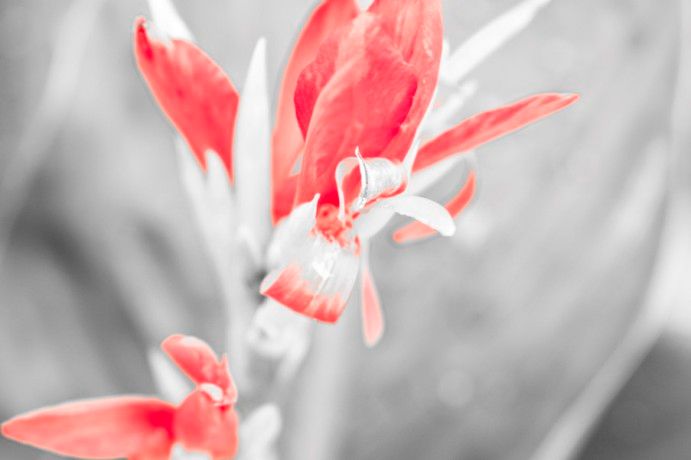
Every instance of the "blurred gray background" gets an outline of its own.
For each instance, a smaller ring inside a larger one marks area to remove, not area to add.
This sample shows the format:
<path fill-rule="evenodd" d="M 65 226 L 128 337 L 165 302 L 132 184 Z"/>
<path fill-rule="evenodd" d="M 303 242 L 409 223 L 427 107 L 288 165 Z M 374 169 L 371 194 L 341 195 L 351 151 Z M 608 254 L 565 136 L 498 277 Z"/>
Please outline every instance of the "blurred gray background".
<path fill-rule="evenodd" d="M 368 351 L 361 343 L 357 308 L 350 308 L 338 326 L 320 328 L 289 408 L 281 447 L 285 458 L 306 459 L 612 459 L 688 459 L 691 451 L 691 296 L 688 291 L 688 232 L 691 133 L 690 12 L 685 0 L 554 0 L 528 29 L 473 73 L 480 90 L 464 110 L 464 116 L 540 91 L 576 91 L 583 97 L 575 107 L 477 152 L 481 189 L 470 210 L 460 218 L 458 235 L 401 248 L 389 242 L 390 230 L 376 239 L 371 260 L 388 320 L 387 334 L 378 348 Z M 0 7 L 0 204 L 0 418 L 69 399 L 133 392 L 155 392 L 143 351 L 172 332 L 196 334 L 218 348 L 222 345 L 221 298 L 178 179 L 171 128 L 160 113 L 137 72 L 130 47 L 133 17 L 148 13 L 144 0 L 1 0 Z M 270 88 L 275 88 L 290 45 L 312 2 L 307 0 L 181 0 L 175 2 L 201 44 L 227 71 L 237 86 L 242 84 L 253 45 L 261 35 L 268 38 Z M 454 48 L 492 18 L 516 4 L 516 0 L 446 0 L 446 34 Z M 0 459 L 54 458 L 0 439 Z M 430 192 L 435 198 L 449 197 L 457 184 L 453 177 Z"/>

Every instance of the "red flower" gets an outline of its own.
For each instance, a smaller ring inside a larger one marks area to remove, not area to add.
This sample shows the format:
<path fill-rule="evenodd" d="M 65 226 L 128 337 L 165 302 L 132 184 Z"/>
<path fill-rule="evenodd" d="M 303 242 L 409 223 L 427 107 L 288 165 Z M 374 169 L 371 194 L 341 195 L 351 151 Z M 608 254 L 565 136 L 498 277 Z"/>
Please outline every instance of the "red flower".
<path fill-rule="evenodd" d="M 426 199 L 408 195 L 408 184 L 415 174 L 446 159 L 468 151 L 572 104 L 576 95 L 542 94 L 472 117 L 420 145 L 420 129 L 437 90 L 442 52 L 443 32 L 440 0 L 377 0 L 365 11 L 361 11 L 355 0 L 322 0 L 309 18 L 288 61 L 280 90 L 271 150 L 271 217 L 276 229 L 268 254 L 270 274 L 261 285 L 263 294 L 300 313 L 325 322 L 336 322 L 345 306 L 359 272 L 362 276 L 363 306 L 368 341 L 375 342 L 383 325 L 374 283 L 367 266 L 366 247 L 373 228 L 380 228 L 394 212 L 419 220 L 395 233 L 398 242 L 422 238 L 436 233 L 453 234 L 453 218 L 472 200 L 476 179 L 472 173 L 459 193 L 443 208 Z M 207 150 L 215 151 L 226 165 L 232 182 L 232 140 L 238 97 L 233 85 L 213 61 L 186 38 L 156 39 L 149 34 L 142 18 L 137 21 L 135 49 L 140 69 L 161 106 L 188 143 L 203 167 Z"/>
<path fill-rule="evenodd" d="M 231 459 L 237 451 L 237 433 L 238 419 L 234 407 L 237 394 L 224 357 L 219 361 L 215 354 L 207 344 L 197 338 L 174 335 L 162 342 L 162 349 L 197 386 L 179 406 L 154 398 L 126 396 L 72 402 L 31 412 L 14 418 L 1 426 L 2 434 L 10 439 L 62 455 L 89 459 L 124 458 L 132 460 L 167 460 L 174 445 L 179 445 L 188 451 L 196 451 L 208 454 L 215 460 Z"/>

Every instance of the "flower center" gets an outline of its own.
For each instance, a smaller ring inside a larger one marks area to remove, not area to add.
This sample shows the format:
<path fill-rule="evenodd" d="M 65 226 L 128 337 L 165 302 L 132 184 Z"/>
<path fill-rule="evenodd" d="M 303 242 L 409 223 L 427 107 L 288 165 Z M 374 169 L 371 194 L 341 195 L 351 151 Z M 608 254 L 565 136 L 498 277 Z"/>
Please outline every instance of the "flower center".
<path fill-rule="evenodd" d="M 353 218 L 351 213 L 347 212 L 343 220 L 339 219 L 339 208 L 331 204 L 321 204 L 317 211 L 315 229 L 319 231 L 323 237 L 330 241 L 338 242 L 343 247 L 348 246 L 353 240 L 351 232 L 353 228 Z"/>

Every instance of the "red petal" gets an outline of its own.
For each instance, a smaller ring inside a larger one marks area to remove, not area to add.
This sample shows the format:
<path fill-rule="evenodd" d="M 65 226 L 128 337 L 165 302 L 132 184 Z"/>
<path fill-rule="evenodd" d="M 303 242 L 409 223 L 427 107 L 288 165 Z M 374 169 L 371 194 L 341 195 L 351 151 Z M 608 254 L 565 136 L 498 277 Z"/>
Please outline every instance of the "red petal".
<path fill-rule="evenodd" d="M 453 197 L 449 202 L 444 205 L 453 218 L 457 217 L 470 202 L 474 194 L 476 187 L 476 176 L 475 172 L 471 171 L 465 184 L 456 196 Z M 417 221 L 415 221 L 394 232 L 393 239 L 398 243 L 404 243 L 429 237 L 438 233 L 433 229 Z"/>
<path fill-rule="evenodd" d="M 232 181 L 232 144 L 235 119 L 238 102 L 238 93 L 227 76 L 217 64 L 201 50 L 193 44 L 185 40 L 173 39 L 169 42 L 162 42 L 148 35 L 145 20 L 139 17 L 135 23 L 135 54 L 139 68 L 156 99 L 170 120 L 187 141 L 202 167 L 206 167 L 205 151 L 214 150 L 223 161 Z"/>
<path fill-rule="evenodd" d="M 384 328 L 384 320 L 380 300 L 368 264 L 364 264 L 361 273 L 361 296 L 363 324 L 363 331 L 366 345 L 373 348 L 380 340 L 383 334 Z"/>
<path fill-rule="evenodd" d="M 451 155 L 469 151 L 485 143 L 519 129 L 566 107 L 578 99 L 578 95 L 568 94 L 538 94 L 509 105 L 473 116 L 425 144 L 418 153 L 414 166 L 414 172 L 423 169 Z"/>
<path fill-rule="evenodd" d="M 283 218 L 289 215 L 293 208 L 298 180 L 298 175 L 285 177 L 279 188 L 275 186 L 276 182 L 274 182 L 273 192 L 272 215 L 273 223 L 275 224 Z"/>
<path fill-rule="evenodd" d="M 116 397 L 74 402 L 43 409 L 19 416 L 2 425 L 2 434 L 8 438 L 62 455 L 84 458 L 103 459 L 122 457 L 146 456 L 152 458 L 158 455 L 168 455 L 172 442 L 172 428 L 174 408 L 171 404 L 156 399 L 136 397 Z"/>
<path fill-rule="evenodd" d="M 172 335 L 163 341 L 161 346 L 164 351 L 192 381 L 199 385 L 206 383 L 214 384 L 223 390 L 228 398 L 234 403 L 237 393 L 232 378 L 229 372 L 226 357 L 219 361 L 216 355 L 209 345 L 195 337 L 179 335 Z"/>
<path fill-rule="evenodd" d="M 336 29 L 352 20 L 359 11 L 356 0 L 325 0 L 315 8 L 299 36 L 284 73 L 279 96 L 276 121 L 272 142 L 272 156 L 273 160 L 272 169 L 274 201 L 273 218 L 275 223 L 291 211 L 281 207 L 282 201 L 277 195 L 284 195 L 289 193 L 282 189 L 286 186 L 285 181 L 290 175 L 304 143 L 304 138 L 297 121 L 294 98 L 298 78 L 303 69 L 315 59 L 318 50 L 323 41 Z"/>
<path fill-rule="evenodd" d="M 289 265 L 274 276 L 268 279 L 262 288 L 262 294 L 301 314 L 323 322 L 332 323 L 336 322 L 345 308 L 350 294 L 350 289 L 344 290 L 346 292 L 330 292 L 326 294 L 320 293 L 318 288 L 314 286 L 312 274 L 305 271 L 305 267 L 298 265 Z"/>
<path fill-rule="evenodd" d="M 350 29 L 341 32 L 332 34 L 329 38 L 323 42 L 314 60 L 301 71 L 296 86 L 296 90 L 294 96 L 294 101 L 296 118 L 302 134 L 305 139 L 317 100 L 322 91 L 336 72 L 336 64 L 338 57 L 340 42 L 350 33 Z"/>
<path fill-rule="evenodd" d="M 232 458 L 236 453 L 238 445 L 238 417 L 232 405 L 224 404 L 218 404 L 208 394 L 201 390 L 196 390 L 189 395 L 179 408 L 175 416 L 174 426 L 176 441 L 180 442 L 187 451 L 200 451 L 211 454 L 213 458 L 226 459 Z"/>
<path fill-rule="evenodd" d="M 380 17 L 385 31 L 393 38 L 394 46 L 399 49 L 405 61 L 410 64 L 418 80 L 418 88 L 410 112 L 402 125 L 400 131 L 380 155 L 387 158 L 402 161 L 414 140 L 419 126 L 427 111 L 435 92 L 438 80 L 443 44 L 443 24 L 440 0 L 376 0 L 368 10 Z"/>
<path fill-rule="evenodd" d="M 400 124 L 407 117 L 417 86 L 417 81 L 409 65 L 404 62 L 399 51 L 392 46 L 390 38 L 384 33 L 373 16 L 363 13 L 354 21 L 345 43 L 341 44 L 339 59 L 344 61 L 336 66 L 336 72 L 319 94 L 310 123 L 296 198 L 297 204 L 306 202 L 319 192 L 323 203 L 337 204 L 338 200 L 334 175 L 338 162 L 354 153 L 357 146 L 364 157 L 378 156 L 399 131 Z"/>

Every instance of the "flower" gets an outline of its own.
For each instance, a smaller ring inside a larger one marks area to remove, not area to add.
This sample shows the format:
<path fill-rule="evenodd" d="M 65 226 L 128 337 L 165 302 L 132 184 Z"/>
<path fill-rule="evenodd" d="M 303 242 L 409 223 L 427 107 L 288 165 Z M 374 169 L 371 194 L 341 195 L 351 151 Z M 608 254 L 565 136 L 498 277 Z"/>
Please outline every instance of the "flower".
<path fill-rule="evenodd" d="M 539 94 L 467 119 L 442 132 L 427 133 L 435 124 L 425 122 L 434 111 L 443 60 L 443 32 L 440 0 L 375 0 L 367 10 L 361 10 L 355 0 L 322 0 L 309 17 L 286 65 L 278 99 L 275 125 L 270 143 L 270 203 L 261 200 L 267 172 L 261 167 L 269 153 L 268 133 L 264 137 L 265 95 L 254 113 L 245 103 L 221 69 L 191 41 L 189 32 L 178 21 L 160 20 L 159 27 L 151 27 L 142 19 L 136 20 L 135 51 L 140 70 L 159 104 L 186 141 L 202 169 L 206 169 L 209 155 L 217 155 L 225 166 L 228 182 L 235 185 L 240 218 L 257 237 L 267 274 L 259 292 L 294 311 L 323 322 L 338 321 L 360 273 L 365 340 L 375 344 L 383 332 L 383 315 L 368 261 L 368 241 L 397 213 L 416 220 L 393 234 L 396 242 L 408 242 L 436 234 L 451 235 L 456 230 L 453 220 L 473 198 L 476 178 L 472 172 L 456 196 L 443 206 L 413 193 L 422 177 L 479 146 L 528 125 L 573 103 L 578 97 L 571 94 Z M 492 28 L 515 33 L 546 1 L 525 3 Z M 267 238 L 257 222 L 270 212 L 273 236 Z M 256 95 L 256 84 L 248 78 L 247 84 Z M 493 40 L 490 47 L 498 47 L 501 40 Z M 256 183 L 250 194 L 246 185 Z"/>
<path fill-rule="evenodd" d="M 124 457 L 130 460 L 168 460 L 174 447 L 207 454 L 215 460 L 234 458 L 238 445 L 238 419 L 234 406 L 237 394 L 225 357 L 220 360 L 206 343 L 194 337 L 174 335 L 163 341 L 162 348 L 172 361 L 197 385 L 179 406 L 154 398 L 134 396 L 123 396 L 71 402 L 20 415 L 2 424 L 1 433 L 10 439 L 61 455 L 91 459 Z"/>

